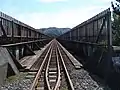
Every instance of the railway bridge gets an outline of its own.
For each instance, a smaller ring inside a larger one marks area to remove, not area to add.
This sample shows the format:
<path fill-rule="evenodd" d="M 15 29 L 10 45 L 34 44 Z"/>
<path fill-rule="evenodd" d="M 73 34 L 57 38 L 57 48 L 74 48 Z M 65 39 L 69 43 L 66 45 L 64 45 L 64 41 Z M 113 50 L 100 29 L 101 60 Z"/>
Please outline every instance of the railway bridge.
<path fill-rule="evenodd" d="M 93 17 L 78 25 L 73 28 L 68 32 L 54 39 L 35 30 L 34 28 L 27 25 L 1 12 L 0 13 L 0 46 L 1 44 L 0 51 L 0 83 L 2 88 L 5 88 L 3 84 L 7 78 L 13 75 L 18 75 L 22 72 L 27 72 L 26 78 L 31 80 L 30 86 L 29 86 L 28 90 L 84 90 L 103 90 L 106 88 L 110 88 L 114 90 L 120 90 L 120 86 L 119 85 L 120 81 L 119 68 L 120 64 L 119 63 L 119 53 L 120 49 L 119 46 L 112 46 L 112 32 L 111 17 L 111 13 L 110 8 L 108 8 Z M 26 88 L 21 90 L 27 90 Z M 15 89 L 10 89 L 13 90 Z"/>

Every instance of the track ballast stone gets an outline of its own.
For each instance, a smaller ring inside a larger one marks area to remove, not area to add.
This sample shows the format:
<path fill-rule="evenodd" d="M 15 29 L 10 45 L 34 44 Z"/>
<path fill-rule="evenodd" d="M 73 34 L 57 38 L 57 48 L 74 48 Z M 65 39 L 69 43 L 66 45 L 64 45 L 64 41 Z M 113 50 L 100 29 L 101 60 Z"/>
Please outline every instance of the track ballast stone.
<path fill-rule="evenodd" d="M 102 83 L 104 82 L 100 82 L 102 81 L 96 76 L 89 73 L 87 73 L 89 72 L 82 68 L 80 69 L 75 69 L 75 68 L 71 62 L 68 58 L 68 57 L 64 55 L 64 58 L 67 69 L 69 73 L 71 79 L 74 86 L 75 90 L 105 90 L 106 88 L 108 89 L 106 90 L 111 90 L 109 89 Z M 97 82 L 96 80 L 97 78 Z M 93 79 L 94 78 L 96 79 Z"/>
<path fill-rule="evenodd" d="M 4 85 L 0 86 L 0 90 L 30 90 L 30 87 L 32 83 L 33 79 L 34 78 L 28 79 L 27 79 L 24 77 L 28 74 L 26 73 L 19 73 L 21 74 L 10 77 L 7 79 L 6 80 Z"/>

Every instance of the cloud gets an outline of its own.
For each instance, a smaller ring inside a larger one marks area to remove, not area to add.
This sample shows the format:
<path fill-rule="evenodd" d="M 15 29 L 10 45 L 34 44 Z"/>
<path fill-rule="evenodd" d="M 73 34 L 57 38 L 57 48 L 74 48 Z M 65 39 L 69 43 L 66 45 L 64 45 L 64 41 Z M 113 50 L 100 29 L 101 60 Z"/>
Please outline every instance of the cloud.
<path fill-rule="evenodd" d="M 40 12 L 34 13 L 26 13 L 15 15 L 17 16 L 16 18 L 21 21 L 35 28 L 53 27 L 69 27 L 71 28 L 90 18 L 100 12 L 107 8 L 106 6 L 101 8 L 100 6 L 89 6 L 91 7 L 82 8 L 78 8 L 70 10 L 66 10 L 59 12 L 47 13 L 49 12 L 43 13 L 38 13 Z"/>
<path fill-rule="evenodd" d="M 114 0 L 92 0 L 93 2 L 102 3 L 110 3 L 112 1 L 116 1 Z"/>
<path fill-rule="evenodd" d="M 40 2 L 46 3 L 57 2 L 63 2 L 68 0 L 40 0 Z"/>
<path fill-rule="evenodd" d="M 103 3 L 107 2 L 111 2 L 113 0 L 96 0 L 99 2 L 103 2 Z"/>
<path fill-rule="evenodd" d="M 76 26 L 77 25 L 90 18 L 104 10 L 108 8 L 109 4 L 104 4 L 106 5 L 90 5 L 86 7 L 87 6 L 81 7 L 76 7 L 71 9 L 71 8 L 60 11 L 54 12 L 34 12 L 18 13 L 13 14 L 12 12 L 12 16 L 15 16 L 15 18 L 35 28 L 39 28 L 52 27 L 69 27 L 71 28 Z M 57 0 L 49 0 L 52 1 L 59 1 Z M 105 0 L 107 1 L 109 0 Z"/>

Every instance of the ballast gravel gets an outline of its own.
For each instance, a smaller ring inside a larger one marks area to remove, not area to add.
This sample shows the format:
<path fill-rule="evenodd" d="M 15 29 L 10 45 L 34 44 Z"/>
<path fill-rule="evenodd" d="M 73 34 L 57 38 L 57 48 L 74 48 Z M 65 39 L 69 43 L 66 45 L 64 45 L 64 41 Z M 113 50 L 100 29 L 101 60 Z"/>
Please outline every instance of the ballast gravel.
<path fill-rule="evenodd" d="M 75 68 L 71 62 L 65 54 L 64 57 L 65 62 L 64 60 L 65 63 L 69 74 L 75 90 L 112 90 L 106 86 L 100 78 L 95 75 L 91 74 L 83 68 L 77 69 L 75 69 Z"/>
<path fill-rule="evenodd" d="M 30 85 L 32 84 L 33 78 L 29 79 L 24 77 L 28 74 L 24 73 L 20 73 L 20 75 L 17 75 L 10 77 L 7 79 L 6 80 L 4 84 L 0 86 L 0 90 L 30 90 Z"/>

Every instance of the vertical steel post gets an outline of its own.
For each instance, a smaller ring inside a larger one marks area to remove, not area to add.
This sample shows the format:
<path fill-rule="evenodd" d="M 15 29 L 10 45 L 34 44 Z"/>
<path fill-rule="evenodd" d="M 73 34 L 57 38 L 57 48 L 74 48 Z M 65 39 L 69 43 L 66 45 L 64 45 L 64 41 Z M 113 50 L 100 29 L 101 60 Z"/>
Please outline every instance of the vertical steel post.
<path fill-rule="evenodd" d="M 70 40 L 72 40 L 71 30 L 70 33 Z"/>
<path fill-rule="evenodd" d="M 11 39 L 13 43 L 14 41 L 14 22 L 12 20 L 12 39 Z"/>
<path fill-rule="evenodd" d="M 12 53 L 16 59 L 16 46 L 13 47 L 11 47 L 12 51 Z"/>
<path fill-rule="evenodd" d="M 85 28 L 85 41 L 88 42 L 88 27 L 86 23 Z"/>
<path fill-rule="evenodd" d="M 17 48 L 19 48 L 19 60 L 23 57 L 22 52 L 22 45 L 21 45 Z"/>
<path fill-rule="evenodd" d="M 111 22 L 111 13 L 110 8 L 108 12 L 108 13 L 106 17 L 107 17 L 107 33 L 108 31 L 107 35 L 108 33 L 107 38 L 108 40 L 107 45 L 108 53 L 108 57 L 106 63 L 107 64 L 106 67 L 107 65 L 106 72 L 105 78 L 107 83 L 108 79 L 111 79 L 109 78 L 111 71 L 112 67 L 111 69 L 112 65 L 112 35 Z"/>
<path fill-rule="evenodd" d="M 79 27 L 77 30 L 77 41 L 79 41 Z"/>
<path fill-rule="evenodd" d="M 94 29 L 95 25 L 94 24 L 94 20 L 93 22 L 93 33 L 92 31 L 93 35 L 92 37 L 93 43 L 95 40 L 95 38 L 94 31 L 95 33 Z"/>

